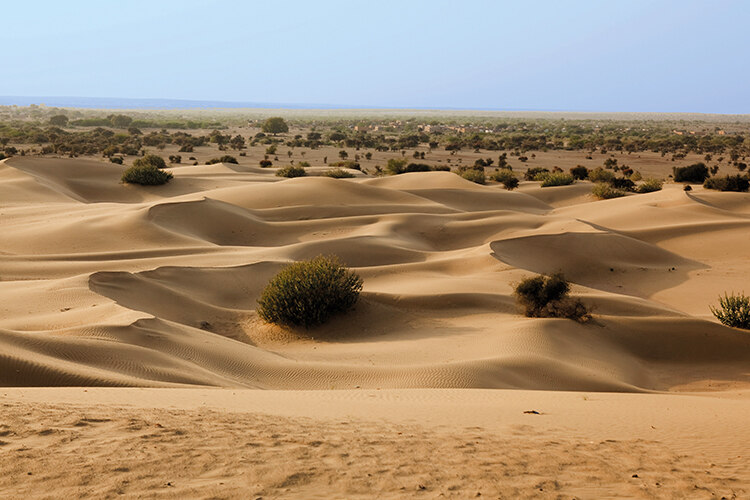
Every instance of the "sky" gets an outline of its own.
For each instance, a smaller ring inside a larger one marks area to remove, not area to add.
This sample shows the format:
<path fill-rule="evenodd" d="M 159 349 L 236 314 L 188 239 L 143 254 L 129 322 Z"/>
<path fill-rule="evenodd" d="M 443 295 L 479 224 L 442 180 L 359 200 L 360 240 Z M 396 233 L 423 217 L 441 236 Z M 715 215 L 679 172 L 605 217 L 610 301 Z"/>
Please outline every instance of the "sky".
<path fill-rule="evenodd" d="M 28 0 L 20 2 L 3 2 L 1 16 L 0 96 L 65 96 L 174 99 L 367 107 L 490 109 L 510 110 L 750 113 L 750 0 L 724 0 L 456 1 L 428 0 L 328 1 L 90 0 L 46 1 Z"/>

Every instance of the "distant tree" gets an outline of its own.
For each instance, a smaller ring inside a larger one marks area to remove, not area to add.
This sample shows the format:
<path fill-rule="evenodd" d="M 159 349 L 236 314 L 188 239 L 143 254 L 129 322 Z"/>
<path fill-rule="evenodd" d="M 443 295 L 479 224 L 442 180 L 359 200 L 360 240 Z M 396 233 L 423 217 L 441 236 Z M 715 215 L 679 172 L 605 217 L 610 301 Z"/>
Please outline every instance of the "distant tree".
<path fill-rule="evenodd" d="M 61 127 L 63 127 L 67 125 L 69 120 L 67 116 L 63 115 L 56 115 L 51 117 L 49 121 L 50 125 Z"/>
<path fill-rule="evenodd" d="M 133 120 L 132 118 L 126 115 L 118 114 L 114 114 L 116 115 L 111 115 L 107 117 L 110 122 L 112 126 L 119 128 L 126 128 L 130 126 Z"/>
<path fill-rule="evenodd" d="M 289 129 L 287 124 L 283 118 L 279 117 L 271 117 L 264 121 L 262 125 L 262 131 L 268 133 L 275 135 L 279 133 L 286 133 Z"/>
<path fill-rule="evenodd" d="M 242 136 L 238 134 L 230 140 L 230 146 L 234 149 L 239 150 L 245 148 L 245 140 Z"/>
<path fill-rule="evenodd" d="M 348 153 L 344 150 L 340 150 L 338 154 L 341 159 L 343 160 L 347 158 L 348 158 Z"/>

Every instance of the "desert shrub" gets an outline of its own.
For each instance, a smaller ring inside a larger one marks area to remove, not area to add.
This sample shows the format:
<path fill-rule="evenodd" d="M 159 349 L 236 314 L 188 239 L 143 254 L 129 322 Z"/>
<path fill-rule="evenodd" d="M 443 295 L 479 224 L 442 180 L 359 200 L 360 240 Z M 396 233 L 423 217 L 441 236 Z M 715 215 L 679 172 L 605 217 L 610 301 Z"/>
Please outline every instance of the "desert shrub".
<path fill-rule="evenodd" d="M 205 165 L 210 165 L 220 163 L 227 163 L 238 164 L 238 160 L 234 157 L 229 155 L 225 155 L 218 158 L 213 158 L 207 161 Z"/>
<path fill-rule="evenodd" d="M 613 173 L 606 170 L 600 167 L 598 167 L 590 171 L 588 177 L 590 181 L 595 182 L 610 182 L 616 177 Z"/>
<path fill-rule="evenodd" d="M 310 327 L 319 325 L 325 322 L 334 314 L 346 312 L 354 307 L 358 299 L 363 283 L 362 279 L 355 273 L 343 266 L 334 258 L 319 256 L 310 260 L 294 263 L 286 267 L 273 278 L 264 289 L 258 301 L 258 314 L 265 321 L 281 325 Z"/>
<path fill-rule="evenodd" d="M 145 185 L 161 185 L 166 183 L 174 177 L 170 172 L 160 169 L 154 165 L 136 166 L 135 165 L 125 171 L 122 176 L 121 180 L 125 183 Z"/>
<path fill-rule="evenodd" d="M 618 189 L 625 191 L 633 191 L 635 188 L 635 183 L 628 178 L 620 177 L 616 177 L 611 179 L 609 183 L 613 188 Z"/>
<path fill-rule="evenodd" d="M 689 185 L 685 185 L 683 189 L 686 193 L 687 192 L 692 190 L 692 187 L 688 184 Z"/>
<path fill-rule="evenodd" d="M 272 117 L 265 120 L 262 125 L 262 131 L 268 133 L 275 135 L 279 133 L 285 133 L 289 131 L 288 126 L 284 119 L 280 117 Z"/>
<path fill-rule="evenodd" d="M 260 160 L 259 164 L 261 168 L 265 168 L 270 167 L 273 165 L 272 161 L 268 160 Z"/>
<path fill-rule="evenodd" d="M 405 173 L 414 172 L 427 172 L 432 170 L 431 166 L 426 164 L 416 163 L 409 163 L 404 170 Z"/>
<path fill-rule="evenodd" d="M 501 168 L 495 172 L 490 176 L 491 180 L 502 183 L 504 183 L 510 179 L 516 179 L 515 174 L 509 169 L 505 168 Z"/>
<path fill-rule="evenodd" d="M 719 308 L 710 307 L 711 311 L 718 320 L 723 324 L 733 327 L 746 329 L 750 329 L 750 297 L 745 296 L 744 293 L 736 295 L 728 295 L 725 293 L 723 297 L 719 296 Z"/>
<path fill-rule="evenodd" d="M 351 160 L 342 160 L 344 161 L 333 162 L 328 165 L 335 167 L 346 168 L 353 169 L 361 171 L 361 165 L 357 161 Z"/>
<path fill-rule="evenodd" d="M 56 116 L 52 116 L 49 120 L 50 125 L 61 127 L 65 127 L 68 123 L 69 120 L 67 116 L 63 115 L 54 115 Z"/>
<path fill-rule="evenodd" d="M 114 157 L 110 157 L 109 160 L 112 163 L 122 165 L 123 163 L 123 159 L 122 157 L 118 157 L 112 156 Z"/>
<path fill-rule="evenodd" d="M 675 182 L 702 183 L 709 177 L 709 171 L 707 166 L 703 162 L 697 163 L 684 167 L 673 167 L 673 176 Z"/>
<path fill-rule="evenodd" d="M 545 175 L 542 180 L 541 187 L 561 186 L 573 184 L 575 182 L 575 178 L 571 174 L 561 173 L 551 173 Z"/>
<path fill-rule="evenodd" d="M 170 155 L 169 158 L 170 163 L 174 163 L 177 164 L 181 163 L 182 159 L 181 155 Z"/>
<path fill-rule="evenodd" d="M 639 193 L 647 193 L 659 191 L 661 190 L 663 185 L 663 181 L 659 179 L 653 178 L 648 178 L 635 190 Z"/>
<path fill-rule="evenodd" d="M 156 168 L 161 169 L 166 168 L 166 164 L 163 158 L 153 154 L 148 154 L 144 156 L 135 160 L 133 164 L 134 167 L 143 167 L 152 166 Z"/>
<path fill-rule="evenodd" d="M 407 165 L 407 161 L 403 159 L 389 159 L 385 168 L 385 172 L 390 175 L 396 175 L 404 173 Z"/>
<path fill-rule="evenodd" d="M 353 174 L 341 168 L 337 167 L 329 170 L 324 173 L 325 176 L 333 178 L 351 178 L 355 177 Z"/>
<path fill-rule="evenodd" d="M 723 191 L 746 192 L 750 189 L 750 181 L 747 176 L 739 175 L 728 175 L 724 177 L 715 178 L 709 178 L 705 180 L 704 185 L 705 188 Z"/>
<path fill-rule="evenodd" d="M 577 180 L 584 180 L 588 178 L 589 174 L 589 169 L 581 165 L 576 166 L 570 169 L 570 174 Z"/>
<path fill-rule="evenodd" d="M 302 167 L 289 165 L 279 169 L 276 173 L 276 176 L 283 177 L 291 178 L 298 177 L 302 177 L 306 175 L 306 170 Z"/>
<path fill-rule="evenodd" d="M 535 180 L 540 174 L 544 174 L 549 173 L 548 169 L 541 167 L 534 167 L 527 170 L 524 175 L 524 179 L 531 181 Z"/>
<path fill-rule="evenodd" d="M 519 185 L 519 181 L 517 178 L 513 177 L 514 178 L 509 178 L 502 182 L 505 189 L 509 190 L 510 191 L 518 187 Z"/>
<path fill-rule="evenodd" d="M 631 180 L 635 182 L 642 180 L 642 176 L 640 172 L 639 171 L 635 171 L 629 176 L 630 180 Z"/>
<path fill-rule="evenodd" d="M 549 276 L 540 276 L 527 278 L 521 281 L 515 288 L 514 293 L 518 302 L 524 309 L 524 314 L 528 317 L 555 317 L 572 319 L 579 322 L 587 322 L 591 317 L 586 307 L 580 300 L 569 297 L 570 285 L 560 272 Z"/>
<path fill-rule="evenodd" d="M 445 171 L 449 172 L 451 170 L 449 166 L 445 165 L 433 165 L 431 167 L 433 171 Z"/>
<path fill-rule="evenodd" d="M 0 161 L 7 158 L 4 153 L 0 152 Z"/>
<path fill-rule="evenodd" d="M 485 174 L 483 169 L 477 169 L 471 168 L 464 171 L 459 174 L 462 178 L 478 184 L 485 184 L 486 180 Z"/>
<path fill-rule="evenodd" d="M 624 191 L 617 189 L 606 183 L 597 183 L 592 189 L 592 194 L 596 197 L 600 199 L 609 199 L 621 197 L 627 195 Z"/>
<path fill-rule="evenodd" d="M 190 144 L 186 144 L 181 147 L 178 152 L 185 152 L 190 153 L 194 152 L 194 146 Z"/>

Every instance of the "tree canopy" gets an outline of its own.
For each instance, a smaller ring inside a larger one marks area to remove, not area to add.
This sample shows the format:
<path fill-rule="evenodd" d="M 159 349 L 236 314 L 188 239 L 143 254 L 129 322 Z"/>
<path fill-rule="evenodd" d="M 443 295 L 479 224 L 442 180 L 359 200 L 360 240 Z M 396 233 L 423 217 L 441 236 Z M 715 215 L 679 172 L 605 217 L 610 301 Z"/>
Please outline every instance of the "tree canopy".
<path fill-rule="evenodd" d="M 283 118 L 279 117 L 271 117 L 264 121 L 262 125 L 262 131 L 264 132 L 271 133 L 275 135 L 279 133 L 286 133 L 289 129 L 287 124 Z"/>

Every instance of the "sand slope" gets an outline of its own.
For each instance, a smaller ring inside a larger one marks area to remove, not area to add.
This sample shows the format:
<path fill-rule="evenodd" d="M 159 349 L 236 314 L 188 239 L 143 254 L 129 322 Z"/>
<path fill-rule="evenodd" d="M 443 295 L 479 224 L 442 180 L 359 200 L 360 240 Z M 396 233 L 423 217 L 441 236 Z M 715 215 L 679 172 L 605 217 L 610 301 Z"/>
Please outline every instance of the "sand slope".
<path fill-rule="evenodd" d="M 718 325 L 707 308 L 722 291 L 741 290 L 746 281 L 750 240 L 750 194 L 704 192 L 701 187 L 688 194 L 669 184 L 662 192 L 598 202 L 587 196 L 585 184 L 543 189 L 526 183 L 519 192 L 508 192 L 496 186 L 479 186 L 446 172 L 408 174 L 386 178 L 335 179 L 316 177 L 280 180 L 265 170 L 219 165 L 175 168 L 175 179 L 165 187 L 119 185 L 122 167 L 95 161 L 15 158 L 0 163 L 0 386 L 100 385 L 174 387 L 197 385 L 274 389 L 429 388 L 507 388 L 598 391 L 715 390 L 743 386 L 749 382 L 750 334 Z M 286 263 L 320 254 L 336 254 L 366 280 L 362 299 L 354 312 L 312 331 L 289 331 L 260 323 L 255 312 L 255 302 L 268 279 Z M 563 270 L 585 302 L 595 308 L 595 321 L 585 326 L 564 320 L 523 318 L 512 298 L 513 284 L 526 275 Z"/>

